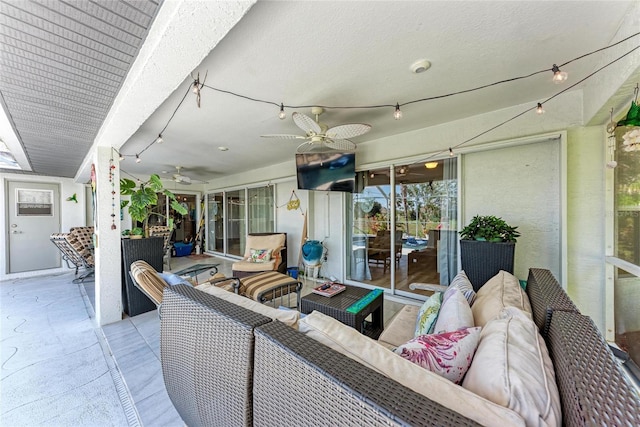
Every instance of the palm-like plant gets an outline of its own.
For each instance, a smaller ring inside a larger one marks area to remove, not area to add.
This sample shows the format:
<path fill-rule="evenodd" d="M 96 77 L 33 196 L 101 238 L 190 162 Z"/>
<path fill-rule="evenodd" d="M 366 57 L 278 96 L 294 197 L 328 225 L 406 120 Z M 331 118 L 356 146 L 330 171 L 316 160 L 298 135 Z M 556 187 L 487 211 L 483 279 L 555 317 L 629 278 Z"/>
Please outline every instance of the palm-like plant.
<path fill-rule="evenodd" d="M 172 192 L 164 188 L 159 176 L 156 174 L 152 174 L 148 181 L 143 182 L 137 187 L 136 182 L 130 179 L 124 178 L 120 178 L 120 194 L 131 196 L 130 201 L 125 201 L 121 202 L 121 207 L 129 206 L 128 211 L 133 220 L 143 223 L 144 232 L 148 237 L 148 223 L 149 219 L 153 214 L 164 218 L 167 216 L 153 211 L 153 207 L 157 205 L 158 201 L 158 193 L 165 195 L 170 199 L 170 206 L 177 212 L 182 215 L 187 215 L 187 209 L 180 204 Z M 169 219 L 168 226 L 173 227 L 172 219 Z"/>

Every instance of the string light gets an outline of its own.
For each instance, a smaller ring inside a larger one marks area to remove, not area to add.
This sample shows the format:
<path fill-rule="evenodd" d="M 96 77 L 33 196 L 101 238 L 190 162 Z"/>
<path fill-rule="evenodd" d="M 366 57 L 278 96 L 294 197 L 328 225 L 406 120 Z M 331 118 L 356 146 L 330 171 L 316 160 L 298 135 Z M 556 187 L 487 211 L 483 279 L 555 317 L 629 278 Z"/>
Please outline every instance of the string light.
<path fill-rule="evenodd" d="M 396 120 L 400 120 L 402 117 L 402 112 L 400 109 L 399 103 L 397 103 L 395 107 L 394 115 L 394 119 Z"/>
<path fill-rule="evenodd" d="M 567 80 L 568 76 L 567 72 L 561 71 L 559 67 L 555 64 L 554 63 L 552 68 L 553 76 L 553 82 L 557 84 L 563 83 L 563 82 Z"/>
<path fill-rule="evenodd" d="M 286 114 L 284 110 L 284 105 L 282 102 L 280 106 L 280 111 L 278 116 L 280 120 L 284 120 L 286 118 Z"/>
<path fill-rule="evenodd" d="M 450 146 L 449 149 L 449 156 L 452 157 L 454 156 L 454 153 L 452 148 Z"/>
<path fill-rule="evenodd" d="M 162 144 L 164 141 L 162 137 L 162 134 L 159 134 L 157 140 L 156 138 L 156 143 L 158 144 Z"/>
<path fill-rule="evenodd" d="M 118 152 L 119 156 L 119 161 L 121 161 L 125 160 L 125 156 L 121 153 Z"/>
<path fill-rule="evenodd" d="M 188 87 L 183 97 L 176 107 L 160 134 L 165 131 L 188 95 L 192 91 L 200 98 L 201 89 L 205 87 L 218 92 L 245 99 L 250 101 L 274 105 L 280 108 L 279 118 L 283 119 L 284 108 L 299 109 L 303 108 L 320 107 L 326 109 L 370 109 L 394 107 L 394 119 L 399 120 L 403 117 L 399 103 L 391 104 L 347 106 L 314 105 L 290 105 L 278 104 L 271 101 L 254 98 L 223 89 L 213 87 L 205 84 L 206 76 L 201 84 L 198 76 Z M 550 71 L 554 73 L 553 82 L 560 83 L 566 80 L 568 76 L 566 72 L 561 71 L 560 67 L 594 54 L 616 46 L 640 34 L 640 31 L 612 44 L 577 57 L 558 65 L 554 63 L 552 68 L 538 71 L 528 74 L 450 93 L 422 98 L 403 103 L 402 106 L 427 101 L 439 99 L 479 90 L 505 83 L 528 78 L 538 74 Z M 603 69 L 637 50 L 640 46 L 636 46 L 628 52 L 624 54 L 580 80 L 580 83 L 596 74 Z M 489 132 L 526 113 L 526 111 L 500 124 L 453 147 L 458 147 Z M 135 155 L 136 162 L 140 162 L 140 156 L 156 142 L 156 138 Z M 568 88 L 557 93 L 543 102 L 544 103 L 565 92 Z M 124 161 L 124 157 L 134 157 L 134 154 L 128 155 L 120 153 L 120 159 Z M 452 148 L 449 148 L 450 156 L 453 156 Z M 434 157 L 442 152 L 433 154 Z M 575 83 L 570 88 L 576 87 Z"/>
<path fill-rule="evenodd" d="M 536 112 L 539 115 L 541 115 L 545 113 L 545 110 L 543 108 L 541 103 L 537 103 Z"/>

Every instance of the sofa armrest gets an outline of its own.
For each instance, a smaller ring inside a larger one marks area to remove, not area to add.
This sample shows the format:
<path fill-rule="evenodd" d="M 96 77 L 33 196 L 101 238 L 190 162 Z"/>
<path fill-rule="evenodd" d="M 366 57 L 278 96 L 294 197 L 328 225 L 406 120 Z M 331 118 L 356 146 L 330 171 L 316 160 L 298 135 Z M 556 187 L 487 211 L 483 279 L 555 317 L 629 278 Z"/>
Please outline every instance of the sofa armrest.
<path fill-rule="evenodd" d="M 422 283 L 411 283 L 408 287 L 412 290 L 427 290 L 437 292 L 445 292 L 448 288 L 447 286 L 443 286 L 439 285 Z"/>
<path fill-rule="evenodd" d="M 478 425 L 473 421 L 430 400 L 375 371 L 351 359 L 278 322 L 271 322 L 255 329 L 254 401 L 254 426 L 291 425 L 311 425 L 321 420 L 323 425 L 347 425 L 350 419 L 353 424 L 373 426 L 403 425 L 420 426 L 455 426 Z"/>
<path fill-rule="evenodd" d="M 253 383 L 254 327 L 271 322 L 270 318 L 186 285 L 179 284 L 165 288 L 162 307 L 160 347 L 163 378 L 168 395 L 186 425 L 193 426 L 203 425 L 216 426 L 252 426 L 253 403 L 252 392 Z"/>

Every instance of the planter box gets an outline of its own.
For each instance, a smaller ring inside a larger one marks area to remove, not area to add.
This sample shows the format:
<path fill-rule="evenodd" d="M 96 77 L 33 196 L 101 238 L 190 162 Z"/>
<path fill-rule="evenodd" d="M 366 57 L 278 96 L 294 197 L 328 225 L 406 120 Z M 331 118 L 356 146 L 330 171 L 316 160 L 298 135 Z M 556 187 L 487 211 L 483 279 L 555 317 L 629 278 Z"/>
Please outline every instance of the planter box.
<path fill-rule="evenodd" d="M 131 263 L 138 260 L 144 260 L 159 272 L 163 271 L 163 258 L 164 252 L 163 248 L 164 240 L 161 236 L 139 239 L 122 239 L 122 292 L 123 310 L 130 316 L 135 316 L 156 309 L 156 305 L 134 285 L 129 274 Z"/>
<path fill-rule="evenodd" d="M 465 272 L 473 286 L 474 290 L 477 291 L 491 278 L 497 274 L 501 269 L 513 274 L 514 268 L 514 264 L 515 242 L 492 242 L 468 240 L 460 240 L 461 260 L 461 267 Z"/>

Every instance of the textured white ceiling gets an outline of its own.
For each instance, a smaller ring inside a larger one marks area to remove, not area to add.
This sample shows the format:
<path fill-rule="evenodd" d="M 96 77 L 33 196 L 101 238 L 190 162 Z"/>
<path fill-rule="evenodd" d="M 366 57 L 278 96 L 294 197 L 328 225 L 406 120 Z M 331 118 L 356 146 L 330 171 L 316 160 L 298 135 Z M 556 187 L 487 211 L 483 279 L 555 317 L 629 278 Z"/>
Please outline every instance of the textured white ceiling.
<path fill-rule="evenodd" d="M 519 1 L 515 2 L 258 2 L 195 70 L 202 77 L 207 72 L 207 85 L 255 98 L 291 105 L 311 105 L 350 106 L 400 103 L 462 90 L 544 69 L 604 46 L 611 42 L 632 2 L 555 2 Z M 190 94 L 163 134 L 165 144 L 151 146 L 143 155 L 143 163 L 135 164 L 128 158 L 121 167 L 130 173 L 144 175 L 183 165 L 185 174 L 204 180 L 292 159 L 297 142 L 259 138 L 262 134 L 301 133 L 291 120 L 291 108 L 285 121 L 277 120 L 277 107 L 206 89 L 202 90 L 202 107 L 197 109 L 194 95 Z M 329 125 L 356 122 L 373 124 L 372 132 L 353 140 L 360 143 L 524 103 L 535 103 L 559 91 L 560 87 L 551 83 L 552 73 L 548 72 L 523 80 L 453 97 L 403 106 L 404 118 L 398 122 L 392 118 L 393 109 L 329 109 L 320 118 Z M 143 150 L 164 127 L 188 88 L 192 78 L 188 78 L 129 140 L 121 149 L 130 156 Z M 593 71 L 601 58 L 596 55 L 566 66 L 572 84 Z M 432 68 L 418 76 L 410 71 L 410 65 L 421 57 L 431 60 Z M 218 152 L 217 146 L 228 146 L 230 151 Z M 296 110 L 310 114 L 309 107 Z M 638 45 L 637 38 L 625 46 Z"/>
<path fill-rule="evenodd" d="M 616 41 L 613 37 L 634 1 L 545 2 L 537 1 L 499 2 L 490 1 L 348 2 L 258 1 L 193 72 L 207 75 L 207 85 L 255 98 L 291 105 L 351 106 L 399 103 L 458 91 L 547 68 Z M 36 171 L 52 175 L 73 176 L 100 126 L 119 86 L 110 83 L 121 70 L 127 35 L 135 31 L 138 13 L 128 9 L 131 3 L 103 2 L 125 8 L 116 12 L 114 20 L 100 18 L 105 27 L 73 8 L 86 7 L 92 10 L 104 3 L 80 2 L 67 3 L 74 7 L 62 9 L 95 38 L 110 37 L 107 52 L 84 39 L 91 49 L 68 52 L 67 41 L 49 30 L 45 52 L 35 45 L 23 52 L 7 26 L 7 2 L 2 2 L 0 39 L 2 74 L 0 90 L 5 98 L 14 99 L 14 107 L 5 99 Z M 129 156 L 121 167 L 135 175 L 145 175 L 184 166 L 183 174 L 205 180 L 291 159 L 296 142 L 262 139 L 261 134 L 301 132 L 291 121 L 291 108 L 285 121 L 277 120 L 278 107 L 204 89 L 200 109 L 191 93 L 163 133 L 165 144 L 152 146 L 141 155 L 143 162 L 136 165 Z M 523 80 L 452 97 L 406 105 L 402 121 L 392 120 L 393 109 L 329 109 L 320 119 L 330 125 L 354 122 L 371 123 L 373 131 L 353 141 L 360 143 L 524 103 L 537 102 L 559 91 L 548 72 Z M 127 141 L 112 142 L 125 154 L 134 155 L 149 145 L 166 125 L 192 80 L 187 74 L 184 81 Z M 601 57 L 594 55 L 565 66 L 573 83 L 595 69 Z M 188 44 L 159 60 L 158 70 L 181 62 L 190 46 L 203 42 L 195 30 Z M 408 67 L 421 57 L 431 61 L 432 69 L 416 76 Z M 20 72 L 5 75 L 6 66 L 28 63 L 29 77 L 20 79 Z M 54 69 L 61 57 L 76 68 L 75 75 L 62 74 Z M 56 89 L 35 83 L 53 72 Z M 161 87 L 140 82 L 150 93 Z M 635 38 L 624 45 L 631 48 L 639 42 Z M 217 146 L 229 146 L 229 152 L 218 152 Z M 64 18 L 53 26 L 70 26 Z M 84 151 L 78 141 L 90 140 Z M 171 24 L 164 31 L 171 38 Z M 309 114 L 309 107 L 295 110 Z"/>

